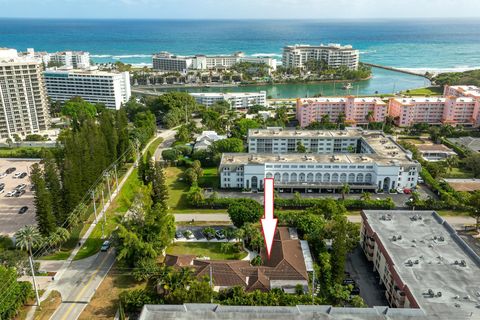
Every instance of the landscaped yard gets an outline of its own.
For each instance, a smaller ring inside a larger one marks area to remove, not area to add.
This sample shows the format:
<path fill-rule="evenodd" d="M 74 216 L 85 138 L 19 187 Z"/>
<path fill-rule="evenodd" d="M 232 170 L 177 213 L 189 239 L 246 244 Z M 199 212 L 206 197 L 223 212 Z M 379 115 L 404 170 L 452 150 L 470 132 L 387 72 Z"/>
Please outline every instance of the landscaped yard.
<path fill-rule="evenodd" d="M 177 242 L 168 247 L 166 251 L 169 254 L 182 255 L 180 254 L 194 255 L 198 257 L 203 256 L 208 257 L 213 260 L 239 260 L 247 256 L 247 252 L 235 253 L 226 253 L 222 252 L 221 247 L 222 243 L 194 242 L 186 243 L 188 242 Z"/>
<path fill-rule="evenodd" d="M 427 87 L 423 88 L 420 88 L 407 90 L 401 93 L 406 95 L 415 96 L 438 96 L 443 95 L 443 88 L 441 87 Z"/>
<path fill-rule="evenodd" d="M 463 179 L 474 178 L 474 176 L 473 172 L 464 169 L 459 167 L 455 167 L 450 171 L 447 170 L 447 172 L 444 178 L 454 178 Z"/>

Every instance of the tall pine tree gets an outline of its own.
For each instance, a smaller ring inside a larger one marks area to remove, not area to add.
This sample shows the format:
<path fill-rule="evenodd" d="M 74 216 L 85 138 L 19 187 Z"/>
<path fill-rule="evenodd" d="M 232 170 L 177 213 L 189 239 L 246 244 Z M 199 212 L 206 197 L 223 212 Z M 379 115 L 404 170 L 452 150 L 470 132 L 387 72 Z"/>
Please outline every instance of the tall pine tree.
<path fill-rule="evenodd" d="M 46 151 L 44 160 L 44 176 L 46 187 L 49 191 L 51 196 L 52 208 L 55 218 L 57 226 L 61 226 L 67 217 L 65 211 L 64 204 L 63 193 L 57 166 L 54 157 L 50 151 Z"/>
<path fill-rule="evenodd" d="M 36 219 L 38 224 L 38 228 L 40 232 L 43 236 L 48 237 L 56 228 L 56 221 L 53 213 L 51 195 L 47 189 L 43 174 L 38 164 L 34 164 L 32 167 L 30 180 L 35 187 L 34 203 L 36 208 Z"/>
<path fill-rule="evenodd" d="M 168 190 L 166 184 L 166 180 L 162 164 L 158 162 L 155 165 L 155 174 L 153 175 L 152 186 L 152 200 L 155 205 L 159 205 L 166 210 L 169 208 L 167 203 L 168 197 Z"/>

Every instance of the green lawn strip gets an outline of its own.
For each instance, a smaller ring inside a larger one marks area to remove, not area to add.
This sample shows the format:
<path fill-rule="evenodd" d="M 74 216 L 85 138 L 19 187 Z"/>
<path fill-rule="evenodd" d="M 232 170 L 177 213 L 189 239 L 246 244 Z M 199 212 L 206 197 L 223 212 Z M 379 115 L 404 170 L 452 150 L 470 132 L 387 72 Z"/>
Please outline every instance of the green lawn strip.
<path fill-rule="evenodd" d="M 146 153 L 144 155 L 144 159 L 149 151 L 153 156 L 155 152 L 159 145 L 163 142 L 163 138 L 159 137 L 152 142 L 148 148 Z"/>
<path fill-rule="evenodd" d="M 17 147 L 13 148 L 0 148 L 0 158 L 17 158 L 21 157 L 30 158 L 38 158 L 40 151 L 44 148 L 42 147 Z"/>
<path fill-rule="evenodd" d="M 438 96 L 443 95 L 443 88 L 441 87 L 426 87 L 424 88 L 420 88 L 407 90 L 402 92 L 402 94 L 413 96 Z"/>
<path fill-rule="evenodd" d="M 219 179 L 218 170 L 215 166 L 211 168 L 205 168 L 203 171 L 203 175 L 198 181 L 199 186 L 203 188 L 211 188 L 218 189 L 219 187 Z"/>
<path fill-rule="evenodd" d="M 473 173 L 473 172 L 464 169 L 459 167 L 455 167 L 450 171 L 447 170 L 447 172 L 444 176 L 444 178 L 450 178 L 455 179 L 455 178 L 459 179 L 463 179 L 474 178 L 475 177 Z"/>
<path fill-rule="evenodd" d="M 132 199 L 133 199 L 135 191 L 142 184 L 138 178 L 138 169 L 134 169 L 132 173 L 128 178 L 120 191 L 120 192 L 109 208 L 106 213 L 106 221 L 104 233 L 105 237 L 106 238 L 102 239 L 102 232 L 103 218 L 96 226 L 75 257 L 74 260 L 79 260 L 90 256 L 98 252 L 104 240 L 109 237 L 111 233 L 121 221 L 121 219 L 128 209 Z"/>
<path fill-rule="evenodd" d="M 469 212 L 464 211 L 444 210 L 438 210 L 437 213 L 438 213 L 442 216 L 464 216 L 466 217 L 471 216 Z"/>
<path fill-rule="evenodd" d="M 177 242 L 168 247 L 166 251 L 169 254 L 181 255 L 182 254 L 190 255 L 194 255 L 198 257 L 203 256 L 208 257 L 213 260 L 239 260 L 247 256 L 247 252 L 235 253 L 222 253 L 221 248 L 222 243 L 195 242 L 188 243 L 186 242 Z"/>

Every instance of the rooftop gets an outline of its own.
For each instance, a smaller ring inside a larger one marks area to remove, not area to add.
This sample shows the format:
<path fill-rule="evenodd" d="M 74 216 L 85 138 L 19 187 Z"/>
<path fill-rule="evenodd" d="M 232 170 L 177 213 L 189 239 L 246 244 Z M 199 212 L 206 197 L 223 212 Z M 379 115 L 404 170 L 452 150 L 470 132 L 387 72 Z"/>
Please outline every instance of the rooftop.
<path fill-rule="evenodd" d="M 422 320 L 431 320 L 439 318 L 426 316 L 421 309 L 399 309 L 384 307 L 362 308 L 334 307 L 327 305 L 318 305 L 310 306 L 306 305 L 289 307 L 283 306 L 268 307 L 264 306 L 225 306 L 214 304 L 185 304 L 183 305 L 144 305 L 139 320 L 152 320 L 156 319 L 175 320 L 197 320 L 201 319 L 236 320 L 324 320 L 409 320 L 417 319 Z"/>
<path fill-rule="evenodd" d="M 480 88 L 476 86 L 470 86 L 466 85 L 464 86 L 450 86 L 450 88 L 454 89 L 466 96 L 476 97 L 476 98 L 480 97 Z"/>
<path fill-rule="evenodd" d="M 343 45 L 334 43 L 331 43 L 327 44 L 312 45 L 308 44 L 298 44 L 285 46 L 285 48 L 294 49 L 309 49 L 307 48 L 315 49 L 326 48 L 330 49 L 345 50 L 353 50 L 353 47 L 350 45 Z"/>
<path fill-rule="evenodd" d="M 71 67 L 67 67 L 66 66 L 62 67 L 58 67 L 50 68 L 46 69 L 45 73 L 46 75 L 51 74 L 49 75 L 64 74 L 86 75 L 107 76 L 113 76 L 117 75 L 122 74 L 122 72 L 112 71 L 108 71 L 98 70 L 98 68 L 94 66 L 90 67 L 91 68 L 79 69 L 75 69 Z"/>
<path fill-rule="evenodd" d="M 389 211 L 363 210 L 362 217 L 366 227 L 375 233 L 374 237 L 386 251 L 387 260 L 391 266 L 390 271 L 394 278 L 398 278 L 400 283 L 404 284 L 411 293 L 418 304 L 428 315 L 435 315 L 444 319 L 480 319 L 480 280 L 478 276 L 480 269 L 480 259 L 457 234 L 449 224 L 434 211 Z M 429 294 L 429 290 L 433 290 L 433 297 Z"/>
<path fill-rule="evenodd" d="M 382 105 L 386 105 L 386 104 L 381 98 L 373 97 L 365 97 L 359 98 L 351 96 L 346 96 L 348 97 L 329 97 L 307 98 L 302 98 L 297 100 L 304 104 L 307 103 L 346 103 L 349 99 L 353 99 L 354 103 L 360 104 L 361 103 L 373 103 Z"/>
<path fill-rule="evenodd" d="M 444 97 L 418 97 L 404 98 L 396 97 L 392 99 L 404 105 L 412 105 L 416 103 L 436 103 L 443 104 L 448 99 Z M 471 97 L 453 97 L 459 102 L 475 102 L 475 99 Z"/>
<path fill-rule="evenodd" d="M 476 152 L 480 151 L 480 138 L 466 136 L 468 137 L 451 138 L 447 139 L 454 143 L 458 145 L 462 146 L 472 151 Z"/>
<path fill-rule="evenodd" d="M 240 97 L 244 96 L 246 97 L 251 96 L 266 95 L 266 91 L 262 91 L 258 92 L 231 92 L 225 93 L 221 92 L 217 93 L 210 92 L 204 93 L 189 93 L 194 97 L 210 97 L 215 98 L 220 96 L 221 97 L 229 97 L 233 96 L 236 97 Z"/>

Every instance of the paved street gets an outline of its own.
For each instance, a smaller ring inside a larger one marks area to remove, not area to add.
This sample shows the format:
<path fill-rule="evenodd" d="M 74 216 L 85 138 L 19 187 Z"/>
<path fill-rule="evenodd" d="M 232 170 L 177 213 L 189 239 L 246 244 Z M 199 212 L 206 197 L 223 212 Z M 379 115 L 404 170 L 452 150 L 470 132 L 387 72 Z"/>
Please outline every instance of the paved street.
<path fill-rule="evenodd" d="M 45 293 L 42 296 L 41 300 L 45 299 L 52 290 L 58 290 L 62 295 L 62 303 L 53 315 L 51 319 L 77 319 L 94 294 L 96 289 L 101 283 L 116 259 L 112 250 L 107 253 L 100 253 L 88 258 L 78 261 L 72 261 L 80 247 L 77 247 L 59 269 L 54 282 L 51 282 Z M 167 142 L 174 136 L 175 131 L 171 130 L 165 130 L 156 136 L 164 138 L 164 142 L 159 145 L 158 149 L 162 149 L 171 142 Z M 124 176 L 119 184 L 120 189 L 133 171 L 133 165 Z M 96 226 L 92 224 L 80 241 L 84 243 Z M 36 308 L 32 308 L 26 319 L 33 319 L 33 314 Z M 110 204 L 109 200 L 105 207 L 99 215 L 99 220 Z M 142 151 L 145 153 L 153 139 Z M 116 196 L 116 192 L 113 192 L 113 196 Z"/>
<path fill-rule="evenodd" d="M 214 214 L 192 213 L 186 214 L 175 214 L 175 222 L 188 222 L 193 220 L 197 222 L 209 222 L 213 221 L 218 222 L 229 222 L 230 220 L 228 214 Z M 466 224 L 471 224 L 470 225 L 475 223 L 475 219 L 471 217 L 461 216 L 448 216 L 444 217 L 448 223 L 458 229 L 459 228 Z M 348 218 L 350 222 L 357 223 L 361 223 L 361 215 L 349 215 Z"/>

